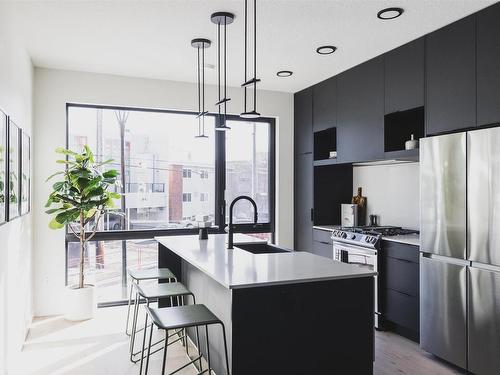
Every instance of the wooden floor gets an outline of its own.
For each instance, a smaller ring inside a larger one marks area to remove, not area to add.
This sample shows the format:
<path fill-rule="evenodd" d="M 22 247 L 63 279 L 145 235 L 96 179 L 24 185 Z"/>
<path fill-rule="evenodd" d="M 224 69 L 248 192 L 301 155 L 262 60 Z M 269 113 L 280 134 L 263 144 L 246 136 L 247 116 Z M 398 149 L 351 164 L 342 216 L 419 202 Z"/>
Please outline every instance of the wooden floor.
<path fill-rule="evenodd" d="M 89 321 L 74 323 L 68 322 L 59 317 L 41 318 L 35 319 L 20 358 L 15 360 L 17 368 L 11 373 L 17 375 L 58 375 L 62 374 L 81 375 L 139 375 L 139 367 L 128 360 L 128 337 L 123 333 L 126 308 L 121 307 L 99 309 L 97 317 Z M 409 340 L 388 332 L 376 332 L 376 357 L 374 374 L 379 375 L 399 374 L 418 375 L 434 375 L 461 374 L 457 370 L 419 350 L 418 345 Z M 168 358 L 170 371 L 186 361 L 185 349 L 178 343 L 169 347 Z M 161 374 L 161 356 L 157 354 L 152 361 L 149 374 Z M 179 375 L 189 375 L 197 373 L 193 366 L 179 372 Z M 194 353 L 193 347 L 190 353 Z"/>
<path fill-rule="evenodd" d="M 417 344 L 410 340 L 390 332 L 376 332 L 376 345 L 374 369 L 374 374 L 379 375 L 390 375 L 394 374 L 415 375 L 432 375 L 465 374 L 465 372 L 453 367 L 431 355 L 421 350 Z"/>

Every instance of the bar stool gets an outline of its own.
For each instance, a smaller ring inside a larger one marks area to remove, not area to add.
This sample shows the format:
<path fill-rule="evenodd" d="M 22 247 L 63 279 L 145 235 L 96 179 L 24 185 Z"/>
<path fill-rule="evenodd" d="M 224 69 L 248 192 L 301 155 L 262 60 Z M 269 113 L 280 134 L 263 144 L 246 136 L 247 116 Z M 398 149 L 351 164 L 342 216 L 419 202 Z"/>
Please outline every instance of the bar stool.
<path fill-rule="evenodd" d="M 169 330 L 184 329 L 194 327 L 205 326 L 207 351 L 207 356 L 208 370 L 203 370 L 201 366 L 201 351 L 198 338 L 198 356 L 169 374 L 170 375 L 176 373 L 191 364 L 199 360 L 200 364 L 198 375 L 202 374 L 206 372 L 211 375 L 211 368 L 209 342 L 208 325 L 220 324 L 222 328 L 223 340 L 224 340 L 225 358 L 227 375 L 230 375 L 225 328 L 223 322 L 214 315 L 206 306 L 201 304 L 194 305 L 190 305 L 161 308 L 156 308 L 146 307 L 147 316 L 151 318 L 152 322 L 150 330 L 148 347 L 146 356 L 144 356 L 146 331 L 144 329 L 144 336 L 141 359 L 140 374 L 142 375 L 143 360 L 146 358 L 145 371 L 145 375 L 147 375 L 151 350 L 151 346 L 153 330 L 153 325 L 155 325 L 160 329 L 164 330 L 166 338 L 164 348 L 162 368 L 162 375 L 165 374 L 166 366 Z"/>
<path fill-rule="evenodd" d="M 172 280 L 177 281 L 175 275 L 167 268 L 151 268 L 153 269 L 134 270 L 128 269 L 127 272 L 130 277 L 132 281 L 131 283 L 129 296 L 128 303 L 127 318 L 126 323 L 126 334 L 130 337 L 129 329 L 130 311 L 131 307 L 132 293 L 134 288 L 134 284 L 139 285 L 140 281 L 165 279 L 169 282 Z M 136 295 L 136 301 L 137 299 L 137 293 Z"/>
<path fill-rule="evenodd" d="M 177 305 L 184 305 L 184 296 L 192 296 L 194 305 L 196 302 L 194 294 L 190 291 L 180 282 L 172 282 L 168 283 L 143 285 L 135 284 L 136 292 L 136 299 L 134 308 L 130 346 L 130 360 L 136 364 L 139 360 L 134 360 L 134 356 L 141 353 L 141 351 L 134 353 L 136 334 L 141 330 L 137 330 L 137 325 L 139 306 L 140 305 L 136 302 L 141 298 L 145 299 L 146 307 L 149 307 L 150 303 L 160 298 L 170 298 L 171 303 L 173 298 L 177 298 Z M 183 340 L 183 344 L 186 348 L 186 351 L 189 356 L 187 341 L 187 336 L 185 330 L 179 330 L 168 337 L 178 334 L 179 338 L 171 343 Z M 147 326 L 147 313 L 146 315 L 144 330 Z M 154 346 L 164 340 L 160 340 L 152 345 Z M 178 333 L 182 331 L 182 336 Z M 145 340 L 143 337 L 143 345 Z"/>

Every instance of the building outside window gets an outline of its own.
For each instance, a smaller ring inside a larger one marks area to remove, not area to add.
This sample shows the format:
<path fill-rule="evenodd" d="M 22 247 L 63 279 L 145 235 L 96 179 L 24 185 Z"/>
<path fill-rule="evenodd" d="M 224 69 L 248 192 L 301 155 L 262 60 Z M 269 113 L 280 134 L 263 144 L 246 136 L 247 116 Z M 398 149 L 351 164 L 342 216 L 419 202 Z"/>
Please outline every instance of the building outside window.
<path fill-rule="evenodd" d="M 191 193 L 183 193 L 183 202 L 191 202 Z"/>
<path fill-rule="evenodd" d="M 191 178 L 191 170 L 189 169 L 183 169 L 183 178 Z"/>

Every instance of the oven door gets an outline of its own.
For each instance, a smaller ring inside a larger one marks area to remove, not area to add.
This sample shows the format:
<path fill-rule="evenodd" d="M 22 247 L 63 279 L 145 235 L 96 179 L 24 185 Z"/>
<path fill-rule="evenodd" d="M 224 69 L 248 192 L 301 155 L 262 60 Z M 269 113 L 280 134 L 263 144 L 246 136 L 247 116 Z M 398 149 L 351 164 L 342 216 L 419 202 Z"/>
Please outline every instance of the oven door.
<path fill-rule="evenodd" d="M 334 260 L 355 265 L 362 267 L 365 267 L 373 271 L 378 272 L 378 251 L 375 249 L 364 248 L 359 246 L 355 246 L 333 241 L 333 248 Z M 380 311 L 378 303 L 378 277 L 376 274 L 374 277 L 374 320 L 375 328 L 382 329 L 379 321 L 380 315 Z"/>
<path fill-rule="evenodd" d="M 377 250 L 371 249 L 334 242 L 333 247 L 334 259 L 346 263 L 353 264 L 368 268 L 373 271 L 377 272 Z"/>

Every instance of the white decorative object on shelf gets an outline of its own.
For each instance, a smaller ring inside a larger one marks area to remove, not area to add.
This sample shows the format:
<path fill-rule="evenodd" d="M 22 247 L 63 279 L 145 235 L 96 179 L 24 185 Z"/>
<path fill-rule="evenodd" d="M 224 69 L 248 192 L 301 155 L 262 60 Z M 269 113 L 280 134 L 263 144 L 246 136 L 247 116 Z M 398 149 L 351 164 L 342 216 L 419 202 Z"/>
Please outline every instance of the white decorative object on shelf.
<path fill-rule="evenodd" d="M 410 140 L 406 141 L 405 144 L 405 149 L 408 150 L 417 149 L 418 147 L 419 141 L 414 139 L 414 134 L 411 134 L 411 136 Z"/>

